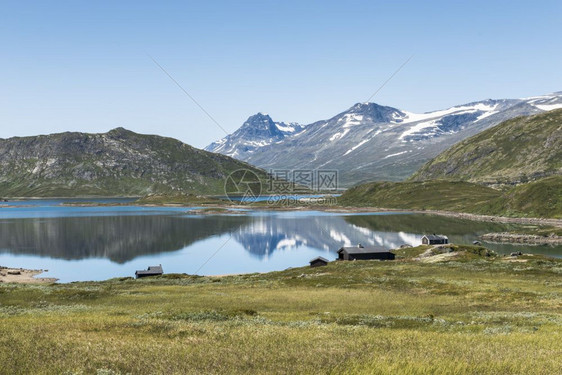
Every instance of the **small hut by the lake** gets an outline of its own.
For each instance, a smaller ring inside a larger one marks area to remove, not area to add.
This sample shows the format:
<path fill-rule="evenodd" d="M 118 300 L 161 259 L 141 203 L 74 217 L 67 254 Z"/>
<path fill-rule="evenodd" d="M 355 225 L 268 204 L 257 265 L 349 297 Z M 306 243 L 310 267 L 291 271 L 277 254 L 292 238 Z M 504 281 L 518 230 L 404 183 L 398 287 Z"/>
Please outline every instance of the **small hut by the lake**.
<path fill-rule="evenodd" d="M 135 273 L 135 277 L 137 278 L 153 276 L 158 276 L 163 274 L 163 270 L 161 265 L 157 265 L 159 266 L 149 266 L 147 270 L 137 270 Z"/>
<path fill-rule="evenodd" d="M 338 250 L 338 260 L 395 260 L 395 255 L 387 249 L 380 247 L 376 247 L 372 246 L 366 247 L 360 244 L 355 247 L 350 247 L 344 246 Z"/>
<path fill-rule="evenodd" d="M 311 260 L 310 261 L 310 267 L 315 267 L 326 266 L 329 262 L 329 260 L 323 257 L 320 256 Z"/>
<path fill-rule="evenodd" d="M 448 244 L 449 240 L 447 236 L 443 235 L 438 235 L 434 234 L 432 235 L 424 235 L 422 238 L 422 244 L 425 245 L 431 245 Z"/>

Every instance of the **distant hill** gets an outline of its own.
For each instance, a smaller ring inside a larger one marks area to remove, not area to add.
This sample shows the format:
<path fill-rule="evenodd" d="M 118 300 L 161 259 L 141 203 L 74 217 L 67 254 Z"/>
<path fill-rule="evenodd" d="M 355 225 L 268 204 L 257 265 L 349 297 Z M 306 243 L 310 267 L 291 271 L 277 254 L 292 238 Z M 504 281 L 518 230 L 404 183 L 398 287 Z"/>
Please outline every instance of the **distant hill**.
<path fill-rule="evenodd" d="M 485 213 L 495 214 L 499 213 L 506 216 L 521 216 L 534 217 L 557 218 L 562 218 L 562 176 L 558 175 L 542 179 L 532 182 L 519 185 L 503 193 L 500 198 L 491 201 L 480 210 Z"/>
<path fill-rule="evenodd" d="M 367 206 L 383 208 L 430 210 L 440 210 L 474 212 L 482 209 L 492 201 L 500 198 L 502 192 L 488 187 L 466 182 L 460 182 L 433 180 L 434 181 L 411 182 L 374 182 L 363 184 L 349 189 L 337 200 L 340 204 L 348 206 Z"/>
<path fill-rule="evenodd" d="M 509 184 L 520 183 L 555 175 L 562 175 L 562 108 L 548 112 L 528 117 L 520 117 L 508 120 L 496 126 L 464 140 L 445 151 L 426 164 L 411 177 L 411 181 L 418 181 L 436 179 L 461 180 L 473 182 L 490 184 L 505 183 Z"/>
<path fill-rule="evenodd" d="M 175 139 L 152 135 L 144 135 L 135 133 L 122 128 L 118 128 L 103 134 L 94 134 L 71 132 L 57 134 L 0 139 L 0 197 L 49 197 L 102 196 L 143 196 L 149 194 L 189 193 L 198 194 L 224 194 L 224 180 L 231 172 L 243 168 L 252 170 L 260 176 L 265 176 L 264 172 L 243 162 L 221 155 L 194 148 Z"/>
<path fill-rule="evenodd" d="M 562 218 L 562 176 L 557 175 L 502 190 L 495 189 L 482 185 L 468 182 L 440 180 L 396 182 L 375 182 L 363 184 L 347 190 L 338 200 L 341 205 L 346 206 L 425 210 L 440 210 L 481 214 L 517 217 Z"/>

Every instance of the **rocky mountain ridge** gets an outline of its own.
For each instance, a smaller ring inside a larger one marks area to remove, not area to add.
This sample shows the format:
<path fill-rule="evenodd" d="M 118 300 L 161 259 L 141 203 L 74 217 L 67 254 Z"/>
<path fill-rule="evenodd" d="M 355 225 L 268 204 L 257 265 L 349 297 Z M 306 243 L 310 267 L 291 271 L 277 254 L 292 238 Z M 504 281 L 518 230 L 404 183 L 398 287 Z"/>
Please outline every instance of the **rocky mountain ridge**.
<path fill-rule="evenodd" d="M 491 99 L 460 105 L 443 110 L 420 114 L 374 103 L 359 103 L 329 119 L 303 125 L 292 124 L 289 131 L 283 134 L 284 123 L 276 123 L 268 116 L 264 118 L 252 116 L 240 129 L 219 141 L 207 146 L 206 150 L 231 156 L 265 169 L 316 169 L 339 170 L 340 187 L 348 187 L 361 182 L 376 180 L 403 180 L 407 178 L 425 163 L 454 144 L 511 118 L 541 113 L 562 107 L 562 91 L 553 94 L 519 99 Z"/>

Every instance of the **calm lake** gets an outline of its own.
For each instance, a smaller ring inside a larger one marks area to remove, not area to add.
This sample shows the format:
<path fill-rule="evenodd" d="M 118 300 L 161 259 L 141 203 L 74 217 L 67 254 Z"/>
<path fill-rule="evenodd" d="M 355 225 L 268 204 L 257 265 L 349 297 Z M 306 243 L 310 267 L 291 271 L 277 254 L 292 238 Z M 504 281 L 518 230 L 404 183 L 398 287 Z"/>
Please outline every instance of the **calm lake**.
<path fill-rule="evenodd" d="M 119 206 L 80 207 L 62 205 L 76 200 L 36 200 L 3 203 L 0 207 L 0 266 L 50 270 L 41 276 L 58 278 L 62 282 L 100 280 L 123 276 L 134 276 L 135 270 L 162 263 L 165 273 L 184 273 L 206 275 L 265 272 L 307 265 L 309 260 L 319 255 L 331 260 L 335 259 L 337 249 L 343 245 L 379 245 L 388 248 L 396 248 L 403 244 L 420 245 L 423 233 L 440 233 L 448 235 L 452 242 L 470 244 L 481 234 L 514 229 L 515 225 L 479 222 L 429 215 L 402 213 L 349 214 L 317 212 L 242 211 L 238 214 L 196 215 L 190 213 L 191 208 Z M 562 257 L 562 246 L 542 246 L 485 244 L 502 254 L 518 250 Z M 129 202 L 126 200 L 95 200 L 99 202 Z"/>

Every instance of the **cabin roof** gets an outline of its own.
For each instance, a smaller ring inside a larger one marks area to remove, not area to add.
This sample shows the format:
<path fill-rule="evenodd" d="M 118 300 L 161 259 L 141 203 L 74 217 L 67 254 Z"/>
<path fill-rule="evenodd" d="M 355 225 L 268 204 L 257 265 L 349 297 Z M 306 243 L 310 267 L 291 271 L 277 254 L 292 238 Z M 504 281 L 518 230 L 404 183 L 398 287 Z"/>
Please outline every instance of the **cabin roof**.
<path fill-rule="evenodd" d="M 360 246 L 348 247 L 344 246 L 338 250 L 338 254 L 339 253 L 343 251 L 347 252 L 349 254 L 360 254 L 379 253 L 388 253 L 391 251 L 382 247 L 358 247 Z"/>
<path fill-rule="evenodd" d="M 147 270 L 138 270 L 137 269 L 136 274 L 162 274 L 163 272 L 162 266 L 160 265 L 156 266 L 149 266 Z"/>
<path fill-rule="evenodd" d="M 424 237 L 428 238 L 430 240 L 435 240 L 448 239 L 448 237 L 444 235 L 436 235 L 432 234 L 434 235 L 424 235 Z"/>
<path fill-rule="evenodd" d="M 318 260 L 328 263 L 329 261 L 329 260 L 323 257 L 320 256 L 310 260 L 309 263 L 311 263 Z"/>

